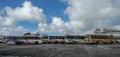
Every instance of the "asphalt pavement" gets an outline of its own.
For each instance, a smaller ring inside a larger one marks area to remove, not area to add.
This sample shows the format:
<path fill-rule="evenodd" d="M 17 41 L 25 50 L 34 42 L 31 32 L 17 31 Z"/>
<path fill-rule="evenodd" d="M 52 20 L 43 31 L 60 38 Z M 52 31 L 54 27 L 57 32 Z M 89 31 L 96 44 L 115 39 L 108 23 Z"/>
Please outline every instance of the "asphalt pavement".
<path fill-rule="evenodd" d="M 120 46 L 119 44 L 109 45 L 97 45 L 81 44 L 47 44 L 31 45 L 13 45 L 0 43 L 0 57 L 120 57 Z"/>

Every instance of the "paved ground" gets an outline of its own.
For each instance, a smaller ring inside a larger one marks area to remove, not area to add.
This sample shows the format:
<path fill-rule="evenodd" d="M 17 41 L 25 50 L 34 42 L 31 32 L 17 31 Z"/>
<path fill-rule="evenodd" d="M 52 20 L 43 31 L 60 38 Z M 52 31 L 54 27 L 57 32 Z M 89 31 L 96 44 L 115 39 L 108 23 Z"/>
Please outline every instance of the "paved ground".
<path fill-rule="evenodd" d="M 77 44 L 49 44 L 33 45 L 12 45 L 4 44 L 0 44 L 0 57 L 120 57 L 120 46 L 119 44 L 111 45 L 93 45 Z"/>

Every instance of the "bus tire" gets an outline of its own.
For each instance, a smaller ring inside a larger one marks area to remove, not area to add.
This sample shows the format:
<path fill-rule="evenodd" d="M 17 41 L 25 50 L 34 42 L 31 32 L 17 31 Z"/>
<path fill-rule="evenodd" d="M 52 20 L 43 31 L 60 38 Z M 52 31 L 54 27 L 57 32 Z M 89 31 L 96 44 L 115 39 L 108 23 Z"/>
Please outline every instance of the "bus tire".
<path fill-rule="evenodd" d="M 23 45 L 25 43 L 23 42 L 19 41 L 21 42 L 16 42 L 17 45 Z"/>
<path fill-rule="evenodd" d="M 64 44 L 66 42 L 61 42 L 61 44 Z"/>
<path fill-rule="evenodd" d="M 51 42 L 48 42 L 48 44 L 51 44 Z"/>
<path fill-rule="evenodd" d="M 118 41 L 115 42 L 118 43 Z"/>
<path fill-rule="evenodd" d="M 55 44 L 58 44 L 58 41 L 55 41 Z"/>
<path fill-rule="evenodd" d="M 43 44 L 46 44 L 46 42 L 43 42 Z"/>
<path fill-rule="evenodd" d="M 100 44 L 104 44 L 104 42 L 102 41 L 98 41 L 95 43 Z"/>
<path fill-rule="evenodd" d="M 35 41 L 35 44 L 39 44 L 39 42 L 37 41 Z"/>
<path fill-rule="evenodd" d="M 113 42 L 112 40 L 110 44 L 113 44 Z"/>

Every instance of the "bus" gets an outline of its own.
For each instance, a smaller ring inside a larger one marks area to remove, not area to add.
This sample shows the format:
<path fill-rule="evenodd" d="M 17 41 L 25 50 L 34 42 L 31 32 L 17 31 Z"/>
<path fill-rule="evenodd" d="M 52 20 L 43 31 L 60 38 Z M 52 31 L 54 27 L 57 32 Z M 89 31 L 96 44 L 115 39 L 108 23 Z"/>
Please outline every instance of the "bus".
<path fill-rule="evenodd" d="M 40 36 L 22 36 L 20 40 L 20 41 L 24 41 L 24 43 L 31 44 L 41 44 L 42 42 L 42 40 Z"/>
<path fill-rule="evenodd" d="M 88 34 L 85 36 L 85 40 L 84 43 L 88 43 L 101 44 L 115 44 L 116 42 L 115 36 L 111 35 L 96 35 L 92 34 Z"/>
<path fill-rule="evenodd" d="M 0 43 L 4 43 L 5 42 L 5 38 L 2 36 L 0 36 Z"/>
<path fill-rule="evenodd" d="M 120 43 L 120 36 L 116 36 L 116 43 Z"/>
<path fill-rule="evenodd" d="M 59 44 L 63 44 L 64 42 L 64 38 L 66 37 L 62 36 L 49 36 L 50 42 L 52 43 Z"/>
<path fill-rule="evenodd" d="M 62 43 L 60 44 L 64 43 L 64 38 L 66 37 L 62 36 L 42 36 L 42 42 L 45 43 L 50 43 L 48 44 L 52 43 L 59 44 Z"/>
<path fill-rule="evenodd" d="M 49 36 L 47 35 L 43 36 L 42 37 L 42 43 L 45 44 L 50 43 L 49 38 Z"/>
<path fill-rule="evenodd" d="M 22 45 L 23 44 L 37 44 L 42 43 L 41 37 L 37 36 L 7 36 L 6 39 L 7 42 L 14 42 L 14 43 Z"/>
<path fill-rule="evenodd" d="M 65 35 L 65 43 L 71 44 L 78 43 L 84 43 L 85 37 L 86 36 L 76 35 Z"/>

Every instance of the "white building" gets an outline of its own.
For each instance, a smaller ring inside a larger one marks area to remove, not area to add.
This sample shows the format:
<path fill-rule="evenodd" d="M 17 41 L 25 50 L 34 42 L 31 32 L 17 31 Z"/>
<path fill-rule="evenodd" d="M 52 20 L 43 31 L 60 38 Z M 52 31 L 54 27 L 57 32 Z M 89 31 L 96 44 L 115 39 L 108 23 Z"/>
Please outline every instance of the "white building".
<path fill-rule="evenodd" d="M 105 28 L 103 29 L 96 28 L 94 31 L 94 34 L 102 34 L 107 35 L 111 35 L 111 34 L 116 36 L 120 36 L 120 30 L 114 29 Z"/>

